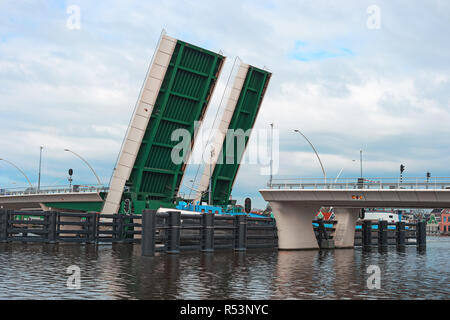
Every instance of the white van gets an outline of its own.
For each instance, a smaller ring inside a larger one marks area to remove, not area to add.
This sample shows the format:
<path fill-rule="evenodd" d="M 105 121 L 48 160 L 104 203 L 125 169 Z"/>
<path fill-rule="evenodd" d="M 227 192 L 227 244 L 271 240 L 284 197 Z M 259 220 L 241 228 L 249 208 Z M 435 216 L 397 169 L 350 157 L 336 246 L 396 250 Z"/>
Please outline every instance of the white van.
<path fill-rule="evenodd" d="M 400 221 L 399 216 L 399 215 L 393 212 L 379 211 L 365 211 L 364 218 L 364 220 L 370 220 L 375 221 L 384 220 L 389 222 L 390 223 L 395 223 Z"/>

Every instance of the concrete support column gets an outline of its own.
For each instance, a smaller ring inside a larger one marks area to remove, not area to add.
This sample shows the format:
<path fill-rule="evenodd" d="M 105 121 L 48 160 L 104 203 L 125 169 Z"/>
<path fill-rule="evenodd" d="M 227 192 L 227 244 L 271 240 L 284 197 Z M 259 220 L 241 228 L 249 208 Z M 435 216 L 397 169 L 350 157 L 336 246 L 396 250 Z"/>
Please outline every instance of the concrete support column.
<path fill-rule="evenodd" d="M 335 248 L 354 248 L 354 240 L 356 223 L 360 209 L 356 208 L 334 208 L 335 216 L 337 221 L 336 228 L 334 235 Z"/>
<path fill-rule="evenodd" d="M 319 249 L 319 247 L 313 229 L 312 222 L 321 206 L 307 206 L 294 202 L 286 202 L 270 201 L 270 202 L 276 222 L 278 231 L 278 248 L 283 250 Z"/>

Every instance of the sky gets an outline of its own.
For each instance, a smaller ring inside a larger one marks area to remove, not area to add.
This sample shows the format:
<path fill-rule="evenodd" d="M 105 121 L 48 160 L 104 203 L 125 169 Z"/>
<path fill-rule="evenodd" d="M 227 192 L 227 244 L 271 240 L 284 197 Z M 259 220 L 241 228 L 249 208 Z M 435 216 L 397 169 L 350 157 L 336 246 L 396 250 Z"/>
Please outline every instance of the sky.
<path fill-rule="evenodd" d="M 12 162 L 24 171 L 33 184 L 37 184 L 39 167 L 39 147 L 43 145 L 41 185 L 67 185 L 67 169 L 74 169 L 74 184 L 95 184 L 97 178 L 79 158 L 63 150 L 67 148 L 79 154 L 91 164 L 104 184 L 108 183 L 150 61 L 163 28 L 171 36 L 226 55 L 227 59 L 205 119 L 205 126 L 212 124 L 236 56 L 249 64 L 270 70 L 272 77 L 255 124 L 255 129 L 268 130 L 272 121 L 279 136 L 279 167 L 273 179 L 323 177 L 320 165 L 307 141 L 292 130 L 299 129 L 312 142 L 319 154 L 328 178 L 335 178 L 341 171 L 341 177 L 354 178 L 360 175 L 360 149 L 363 156 L 363 175 L 367 177 L 398 177 L 400 163 L 405 165 L 405 177 L 450 176 L 450 106 L 450 3 L 446 1 L 299 1 L 80 1 L 0 0 L 0 157 Z M 240 202 L 250 196 L 255 207 L 264 208 L 265 202 L 257 191 L 267 184 L 269 177 L 261 174 L 259 164 L 242 164 L 232 196 Z M 4 161 L 0 161 L 0 188 L 26 187 L 26 181 L 19 171 Z M 74 6 L 79 9 L 79 28 L 74 28 L 73 11 Z M 197 167 L 191 164 L 186 171 L 187 178 L 194 176 Z"/>

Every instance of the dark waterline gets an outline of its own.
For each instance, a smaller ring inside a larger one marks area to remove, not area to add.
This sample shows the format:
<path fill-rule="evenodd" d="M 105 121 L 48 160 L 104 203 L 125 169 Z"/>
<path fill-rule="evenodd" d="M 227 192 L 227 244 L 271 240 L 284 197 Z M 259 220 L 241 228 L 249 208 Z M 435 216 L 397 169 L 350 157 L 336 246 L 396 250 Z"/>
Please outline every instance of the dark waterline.
<path fill-rule="evenodd" d="M 374 252 L 366 253 L 357 248 L 331 251 L 292 251 L 254 250 L 243 253 L 225 251 L 208 254 L 195 252 L 176 255 L 164 254 L 153 257 L 140 257 L 140 245 L 83 245 L 65 244 L 53 245 L 9 243 L 0 245 L 0 299 L 448 299 L 450 294 L 449 277 L 450 260 L 449 256 L 450 238 L 436 238 L 428 237 L 426 252 L 418 252 L 414 246 L 408 247 L 405 252 L 398 252 L 392 247 L 385 253 Z M 76 264 L 81 270 L 81 289 L 69 289 L 66 285 L 68 277 L 66 268 Z M 381 289 L 367 289 L 367 280 L 370 275 L 366 272 L 369 265 L 377 265 L 381 270 Z"/>

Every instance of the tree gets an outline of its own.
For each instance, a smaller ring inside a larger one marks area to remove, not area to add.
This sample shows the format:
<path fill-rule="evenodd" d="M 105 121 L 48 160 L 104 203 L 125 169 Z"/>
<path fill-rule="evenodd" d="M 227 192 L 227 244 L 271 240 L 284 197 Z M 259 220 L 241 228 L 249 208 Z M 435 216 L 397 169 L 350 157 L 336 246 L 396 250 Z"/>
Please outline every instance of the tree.
<path fill-rule="evenodd" d="M 416 221 L 422 221 L 425 217 L 426 213 L 424 209 L 411 209 L 411 212 L 413 216 Z"/>

